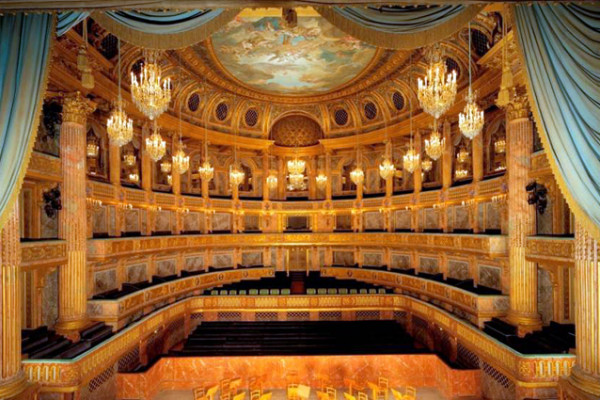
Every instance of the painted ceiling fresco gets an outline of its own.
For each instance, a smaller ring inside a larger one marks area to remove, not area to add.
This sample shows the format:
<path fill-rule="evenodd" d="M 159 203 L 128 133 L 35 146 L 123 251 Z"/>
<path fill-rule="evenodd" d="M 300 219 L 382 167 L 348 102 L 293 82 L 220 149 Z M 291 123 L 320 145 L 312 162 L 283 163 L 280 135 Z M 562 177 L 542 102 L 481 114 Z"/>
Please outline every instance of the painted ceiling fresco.
<path fill-rule="evenodd" d="M 369 64 L 376 52 L 376 48 L 347 35 L 319 16 L 299 16 L 296 27 L 289 27 L 280 17 L 264 16 L 239 16 L 212 36 L 212 45 L 216 56 L 221 64 L 238 80 L 255 89 L 287 95 L 302 95 L 327 92 L 352 80 Z"/>

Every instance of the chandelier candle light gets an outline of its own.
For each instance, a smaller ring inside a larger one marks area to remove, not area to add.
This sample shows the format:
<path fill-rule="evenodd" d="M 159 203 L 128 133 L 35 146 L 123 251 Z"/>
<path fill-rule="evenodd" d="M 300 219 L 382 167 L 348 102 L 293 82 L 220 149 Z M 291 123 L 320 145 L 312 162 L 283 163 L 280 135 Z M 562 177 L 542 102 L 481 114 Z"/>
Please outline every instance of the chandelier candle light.
<path fill-rule="evenodd" d="M 356 166 L 350 173 L 350 178 L 353 183 L 358 186 L 364 182 L 364 172 L 361 166 L 361 155 L 360 148 L 358 140 L 358 134 L 355 135 L 356 141 L 357 154 L 356 159 Z"/>
<path fill-rule="evenodd" d="M 320 172 L 316 178 L 316 183 L 318 188 L 320 189 L 324 189 L 327 183 L 327 177 L 324 173 Z"/>
<path fill-rule="evenodd" d="M 425 151 L 428 156 L 433 160 L 438 160 L 441 156 L 443 152 L 443 148 L 446 141 L 442 138 L 438 128 L 437 120 L 435 119 L 432 133 L 430 134 L 429 139 L 425 139 Z"/>
<path fill-rule="evenodd" d="M 433 163 L 432 159 L 428 158 L 424 158 L 421 164 L 422 168 L 422 169 L 424 172 L 428 172 L 432 170 L 433 164 Z"/>
<path fill-rule="evenodd" d="M 229 176 L 230 180 L 230 184 L 235 187 L 239 186 L 244 180 L 245 174 L 238 164 L 237 157 L 237 132 L 234 132 L 234 163 L 230 167 Z M 235 108 L 235 96 L 234 98 L 234 110 Z"/>
<path fill-rule="evenodd" d="M 166 111 L 170 102 L 172 94 L 171 89 L 171 82 L 169 78 L 163 79 L 161 75 L 161 70 L 157 60 L 158 56 L 158 52 L 154 50 L 147 50 L 145 60 L 142 66 L 140 74 L 137 77 L 132 71 L 131 76 L 131 93 L 135 103 L 139 110 L 146 115 L 149 119 L 154 120 L 165 111 Z"/>
<path fill-rule="evenodd" d="M 152 160 L 156 162 L 160 160 L 164 156 L 166 152 L 166 142 L 162 138 L 159 132 L 159 129 L 156 121 L 154 121 L 154 129 L 152 135 L 146 139 L 146 150 Z M 162 164 L 161 169 L 162 171 Z M 170 165 L 169 168 L 170 171 Z"/>
<path fill-rule="evenodd" d="M 469 85 L 468 94 L 466 98 L 467 102 L 463 112 L 459 114 L 459 127 L 463 135 L 469 139 L 472 139 L 480 133 L 484 124 L 484 112 L 480 110 L 476 102 L 476 95 L 472 90 L 471 54 L 471 33 L 470 22 L 468 26 L 469 34 Z"/>
<path fill-rule="evenodd" d="M 112 112 L 107 122 L 107 133 L 111 142 L 119 147 L 123 146 L 131 141 L 133 137 L 133 121 L 126 114 L 123 110 L 123 104 L 121 92 L 121 63 L 120 40 L 119 38 L 117 43 L 118 51 L 118 99 L 115 104 L 116 108 Z"/>
<path fill-rule="evenodd" d="M 439 44 L 435 44 L 430 53 L 430 64 L 427 71 L 427 75 L 422 79 L 418 78 L 418 98 L 424 111 L 431 115 L 437 119 L 443 115 L 449 108 L 455 100 L 457 89 L 456 79 L 457 75 L 455 69 L 448 73 L 446 63 L 444 62 Z"/>

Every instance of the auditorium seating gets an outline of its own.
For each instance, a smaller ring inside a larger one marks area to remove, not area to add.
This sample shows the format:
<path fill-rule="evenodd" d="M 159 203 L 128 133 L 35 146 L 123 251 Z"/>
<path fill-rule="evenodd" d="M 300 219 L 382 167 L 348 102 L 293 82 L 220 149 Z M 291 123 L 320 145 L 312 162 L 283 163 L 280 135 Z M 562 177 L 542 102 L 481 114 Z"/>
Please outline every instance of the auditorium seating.
<path fill-rule="evenodd" d="M 266 321 L 244 322 L 207 322 L 200 325 L 191 333 L 181 350 L 171 351 L 172 356 L 231 356 L 254 355 L 293 355 L 380 354 L 419 353 L 424 351 L 413 348 L 413 340 L 396 321 L 368 320 L 370 321 Z"/>
<path fill-rule="evenodd" d="M 530 333 L 521 338 L 517 334 L 517 328 L 511 324 L 493 317 L 492 321 L 487 321 L 484 325 L 484 332 L 513 348 L 523 354 L 555 354 L 568 353 L 570 349 L 575 347 L 575 328 L 573 324 L 560 324 L 553 321 L 547 326 L 545 326 L 540 330 Z"/>
<path fill-rule="evenodd" d="M 21 347 L 24 358 L 33 359 L 71 359 L 83 353 L 113 335 L 112 328 L 102 323 L 96 323 L 80 331 L 80 341 L 75 343 L 58 334 L 44 326 L 34 329 L 26 329 L 22 331 Z"/>

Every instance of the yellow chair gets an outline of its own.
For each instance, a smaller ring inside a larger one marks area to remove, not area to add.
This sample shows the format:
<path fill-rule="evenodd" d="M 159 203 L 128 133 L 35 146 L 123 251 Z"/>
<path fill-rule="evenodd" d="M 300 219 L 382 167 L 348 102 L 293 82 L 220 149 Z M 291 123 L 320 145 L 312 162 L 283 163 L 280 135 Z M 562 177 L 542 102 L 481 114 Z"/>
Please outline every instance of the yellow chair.
<path fill-rule="evenodd" d="M 201 387 L 202 388 L 196 388 L 193 390 L 194 396 L 194 400 L 201 400 L 205 398 L 205 388 Z"/>
<path fill-rule="evenodd" d="M 251 390 L 250 393 L 250 400 L 259 400 L 262 395 L 262 391 L 259 389 L 255 389 L 257 390 Z"/>
<path fill-rule="evenodd" d="M 411 386 L 407 386 L 405 390 L 404 400 L 416 400 L 417 396 L 417 392 L 416 388 Z"/>
<path fill-rule="evenodd" d="M 345 400 L 356 400 L 356 397 L 349 393 L 344 392 L 344 396 Z"/>
<path fill-rule="evenodd" d="M 246 392 L 240 392 L 240 393 L 233 396 L 233 400 L 244 400 L 245 398 Z"/>
<path fill-rule="evenodd" d="M 398 391 L 392 388 L 390 389 L 394 398 L 394 400 L 404 400 L 404 395 Z"/>
<path fill-rule="evenodd" d="M 358 394 L 357 399 L 360 400 L 369 400 L 368 395 L 364 392 L 358 392 Z"/>
<path fill-rule="evenodd" d="M 287 388 L 287 396 L 288 400 L 299 400 L 298 391 L 298 383 L 288 383 Z"/>
<path fill-rule="evenodd" d="M 360 383 L 357 381 L 353 379 L 344 379 L 344 384 L 348 387 L 348 391 L 350 395 L 354 395 L 354 389 L 360 391 L 364 389 L 364 384 Z"/>
<path fill-rule="evenodd" d="M 318 400 L 329 400 L 328 394 L 326 392 L 319 390 L 316 391 L 316 392 Z"/>
<path fill-rule="evenodd" d="M 310 395 L 311 388 L 309 386 L 301 384 L 298 384 L 297 389 L 297 395 L 300 400 L 308 400 L 308 399 Z"/>
<path fill-rule="evenodd" d="M 337 391 L 335 388 L 331 387 L 327 387 L 326 389 L 327 397 L 328 395 L 328 400 L 337 400 Z"/>
<path fill-rule="evenodd" d="M 216 394 L 219 389 L 219 385 L 215 385 L 207 390 L 206 393 L 206 399 L 209 400 L 214 400 Z"/>
<path fill-rule="evenodd" d="M 266 393 L 260 396 L 259 400 L 271 400 L 272 396 L 272 393 L 270 392 L 268 393 Z"/>

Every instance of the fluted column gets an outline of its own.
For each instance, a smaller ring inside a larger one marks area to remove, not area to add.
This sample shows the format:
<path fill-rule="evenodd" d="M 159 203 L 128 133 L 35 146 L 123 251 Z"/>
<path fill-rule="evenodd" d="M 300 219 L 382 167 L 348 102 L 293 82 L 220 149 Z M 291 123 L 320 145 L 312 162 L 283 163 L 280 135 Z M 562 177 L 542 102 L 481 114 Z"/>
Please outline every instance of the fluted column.
<path fill-rule="evenodd" d="M 317 168 L 317 161 L 315 157 L 311 155 L 308 162 L 309 167 L 307 173 L 308 181 L 309 199 L 314 200 L 317 196 L 316 178 L 317 174 L 316 172 Z"/>
<path fill-rule="evenodd" d="M 452 149 L 451 130 L 451 126 L 450 122 L 446 119 L 443 124 L 443 139 L 444 141 L 442 157 L 442 184 L 444 189 L 449 188 L 452 184 L 452 166 L 453 158 Z"/>
<path fill-rule="evenodd" d="M 0 356 L 1 360 L 0 367 L 0 398 L 10 398 L 16 396 L 26 388 L 27 384 L 24 373 L 21 369 L 21 298 L 20 293 L 21 287 L 19 266 L 20 262 L 20 246 L 18 202 L 15 202 L 11 215 L 0 232 L 0 247 L 1 277 L 0 283 L 2 314 L 0 322 L 0 335 L 1 347 Z"/>
<path fill-rule="evenodd" d="M 576 354 L 576 363 L 571 372 L 568 382 L 581 392 L 574 398 L 591 399 L 600 398 L 600 266 L 598 241 L 586 232 L 582 225 L 575 223 L 575 294 Z"/>
<path fill-rule="evenodd" d="M 483 133 L 481 133 L 472 139 L 472 164 L 473 182 L 480 182 L 483 178 Z"/>
<path fill-rule="evenodd" d="M 533 135 L 533 125 L 530 119 L 527 104 L 526 96 L 515 96 L 507 108 L 508 177 L 509 245 L 510 283 L 510 309 L 508 315 L 509 322 L 517 326 L 521 335 L 541 327 L 541 320 L 537 310 L 537 271 L 536 264 L 525 259 L 526 251 L 525 243 L 526 237 L 534 233 L 535 211 L 527 202 L 528 195 L 525 188 L 528 182 L 528 172 L 530 165 Z"/>
<path fill-rule="evenodd" d="M 269 155 L 267 151 L 264 151 L 262 155 L 263 173 L 263 201 L 269 201 L 270 193 L 270 188 L 269 188 L 267 183 L 267 179 L 270 174 Z"/>
<path fill-rule="evenodd" d="M 331 202 L 332 198 L 332 185 L 331 164 L 331 153 L 328 149 L 326 152 L 325 161 L 325 167 L 327 180 L 326 185 L 326 200 Z"/>
<path fill-rule="evenodd" d="M 77 332 L 88 323 L 86 312 L 87 290 L 86 241 L 86 173 L 85 168 L 86 134 L 85 130 L 87 117 L 94 109 L 92 103 L 78 92 L 65 96 L 63 107 L 63 121 L 61 129 L 60 144 L 63 179 L 62 188 L 63 209 L 60 214 L 61 236 L 66 242 L 67 252 L 67 263 L 59 269 L 59 316 L 56 328 L 60 333 L 77 338 Z"/>
<path fill-rule="evenodd" d="M 419 162 L 417 167 L 413 173 L 413 177 L 414 193 L 420 193 L 422 189 L 422 179 L 423 181 L 421 163 Z M 422 145 L 421 134 L 419 130 L 415 135 L 414 142 L 414 148 L 417 154 L 421 154 L 421 162 L 422 160 Z"/>

